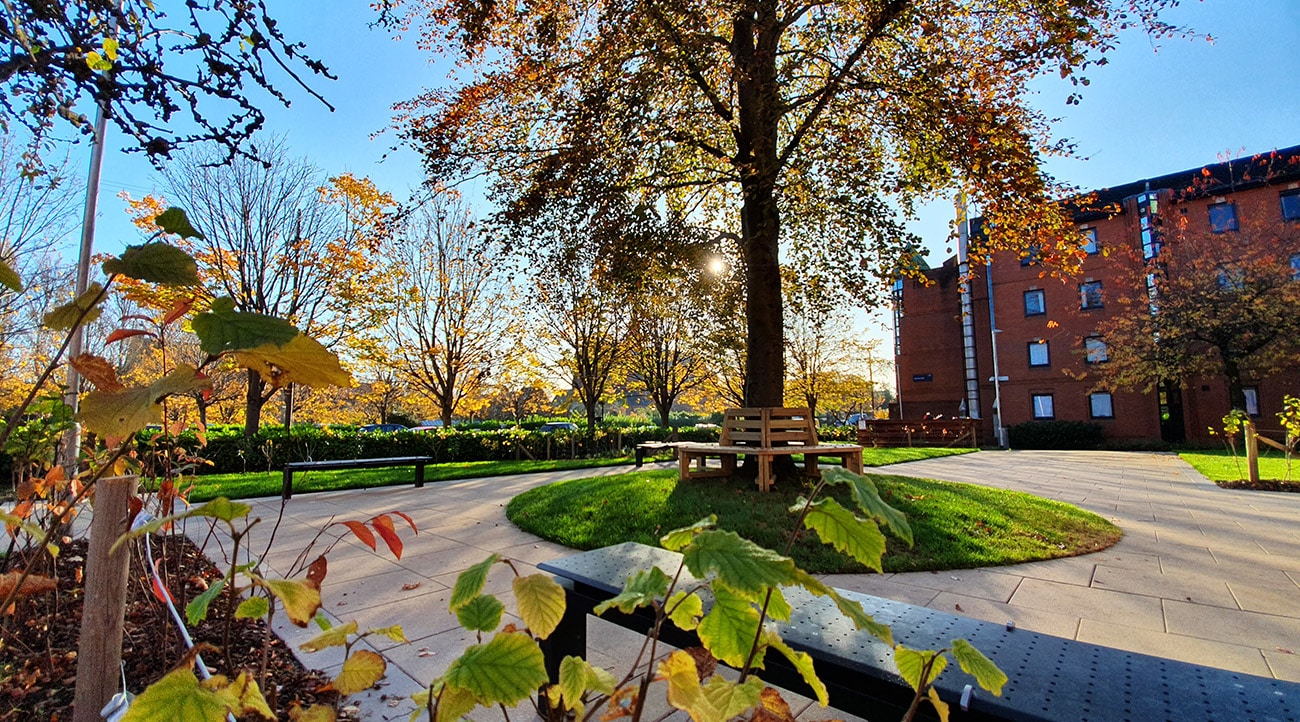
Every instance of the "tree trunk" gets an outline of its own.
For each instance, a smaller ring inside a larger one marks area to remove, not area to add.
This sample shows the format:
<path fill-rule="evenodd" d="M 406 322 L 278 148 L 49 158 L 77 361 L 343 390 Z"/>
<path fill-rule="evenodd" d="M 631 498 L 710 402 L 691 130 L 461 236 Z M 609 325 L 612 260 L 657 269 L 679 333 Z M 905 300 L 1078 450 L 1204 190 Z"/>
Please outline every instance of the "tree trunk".
<path fill-rule="evenodd" d="M 670 424 L 670 413 L 672 402 L 662 403 L 657 400 L 655 404 L 660 417 L 660 425 L 665 428 L 669 428 Z"/>
<path fill-rule="evenodd" d="M 294 422 L 294 396 L 293 385 L 291 382 L 282 389 L 282 395 L 284 406 L 282 418 L 284 431 L 288 432 L 291 428 Z"/>
<path fill-rule="evenodd" d="M 1236 359 L 1224 358 L 1224 373 L 1228 382 L 1230 409 L 1246 411 L 1246 402 L 1239 364 Z"/>
<path fill-rule="evenodd" d="M 250 369 L 247 373 L 246 402 L 245 409 L 245 427 L 244 434 L 248 439 L 256 436 L 260 427 L 260 417 L 265 401 L 262 395 L 264 383 L 258 372 Z"/>
<path fill-rule="evenodd" d="M 777 24 L 775 3 L 763 1 L 752 15 L 738 14 L 734 22 L 732 53 L 736 58 L 739 117 L 739 133 L 736 164 L 740 172 L 743 195 L 741 214 L 742 252 L 746 266 L 747 372 L 745 401 L 748 406 L 782 406 L 784 393 L 784 346 L 783 307 L 779 255 L 779 211 L 776 192 L 780 163 L 778 152 L 779 93 L 776 77 L 776 51 L 781 30 Z"/>

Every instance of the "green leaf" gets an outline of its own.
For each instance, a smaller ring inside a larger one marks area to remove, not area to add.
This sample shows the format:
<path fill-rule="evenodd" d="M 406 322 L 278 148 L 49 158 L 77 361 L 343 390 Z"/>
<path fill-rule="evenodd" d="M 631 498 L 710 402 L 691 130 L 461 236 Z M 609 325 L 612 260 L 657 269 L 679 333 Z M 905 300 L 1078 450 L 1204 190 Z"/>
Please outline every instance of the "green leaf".
<path fill-rule="evenodd" d="M 190 626 L 195 626 L 206 619 L 211 602 L 216 599 L 225 586 L 225 579 L 223 578 L 210 585 L 206 590 L 194 597 L 186 607 L 186 617 Z"/>
<path fill-rule="evenodd" d="M 45 530 L 40 526 L 26 519 L 0 509 L 0 523 L 9 526 L 20 528 L 30 536 L 33 540 L 45 538 Z M 52 542 L 46 544 L 46 551 L 53 557 L 57 557 L 60 552 L 59 546 Z M 116 543 L 111 550 L 116 552 Z"/>
<path fill-rule="evenodd" d="M 693 592 L 689 594 L 678 590 L 670 597 L 665 606 L 668 611 L 669 618 L 677 627 L 686 631 L 691 631 L 696 629 L 703 614 L 703 603 L 701 598 Z"/>
<path fill-rule="evenodd" d="M 349 636 L 355 634 L 358 628 L 358 623 L 354 620 L 342 625 L 333 627 L 299 646 L 301 650 L 308 652 L 316 652 L 323 649 L 346 645 Z"/>
<path fill-rule="evenodd" d="M 735 683 L 719 675 L 714 675 L 705 684 L 703 690 L 705 696 L 713 707 L 721 712 L 722 719 L 727 720 L 737 717 L 759 704 L 765 683 L 755 676 L 751 676 L 743 683 Z"/>
<path fill-rule="evenodd" d="M 473 694 L 467 690 L 447 685 L 443 680 L 435 680 L 431 686 L 420 692 L 413 694 L 411 698 L 416 707 L 408 719 L 413 722 L 428 711 L 429 699 L 437 697 L 437 718 L 429 722 L 458 722 L 478 706 Z"/>
<path fill-rule="evenodd" d="M 596 606 L 593 610 L 596 616 L 611 608 L 616 608 L 625 613 L 630 613 L 639 607 L 649 605 L 666 595 L 671 579 L 657 567 L 652 567 L 648 570 L 639 570 L 627 578 L 622 592 L 614 597 Z"/>
<path fill-rule="evenodd" d="M 102 56 L 98 51 L 90 51 L 86 53 L 86 64 L 92 70 L 103 72 L 113 69 L 113 64 Z"/>
<path fill-rule="evenodd" d="M 352 375 L 343 368 L 337 355 L 327 349 L 318 341 L 303 334 L 299 334 L 285 344 L 270 343 L 237 352 L 235 356 L 237 363 L 259 373 L 263 379 L 274 387 L 282 387 L 292 383 L 300 384 L 316 388 L 335 386 L 346 388 L 352 386 Z"/>
<path fill-rule="evenodd" d="M 480 704 L 503 704 L 508 707 L 526 699 L 537 689 L 548 681 L 542 652 L 534 640 L 523 633 L 501 633 L 486 644 L 472 646 L 451 664 L 444 676 L 448 685 L 464 688 L 472 693 Z"/>
<path fill-rule="evenodd" d="M 768 603 L 766 614 L 767 618 L 779 621 L 789 621 L 793 610 L 780 587 L 772 587 L 770 599 Z"/>
<path fill-rule="evenodd" d="M 581 717 L 584 710 L 582 697 L 588 690 L 608 695 L 613 693 L 618 682 L 609 672 L 595 667 L 582 658 L 574 656 L 566 656 L 560 663 L 558 684 L 553 688 L 558 692 L 558 703 L 566 710 L 574 711 L 576 716 Z"/>
<path fill-rule="evenodd" d="M 11 267 L 6 261 L 0 258 L 0 285 L 7 287 L 17 293 L 23 292 L 23 287 L 20 276 Z"/>
<path fill-rule="evenodd" d="M 454 612 L 480 595 L 485 585 L 490 568 L 501 558 L 493 553 L 485 560 L 468 568 L 459 575 L 455 584 L 449 605 L 450 611 Z"/>
<path fill-rule="evenodd" d="M 195 229 L 189 221 L 185 211 L 177 207 L 171 207 L 154 218 L 154 224 L 167 233 L 181 236 L 183 238 L 194 238 L 201 239 L 205 237 Z"/>
<path fill-rule="evenodd" d="M 243 673 L 233 682 L 223 686 L 217 677 L 208 683 L 201 683 L 189 668 L 179 668 L 169 673 L 143 691 L 130 705 L 122 722 L 156 722 L 163 719 L 172 722 L 225 722 L 227 712 L 239 717 L 247 713 L 255 713 L 269 719 L 274 718 L 253 681 Z"/>
<path fill-rule="evenodd" d="M 796 567 L 792 560 L 740 537 L 735 532 L 712 530 L 699 533 L 693 544 L 686 548 L 683 558 L 685 564 L 692 574 L 699 578 L 704 578 L 711 572 L 716 572 L 718 582 L 736 592 L 757 595 L 764 592 L 767 588 L 794 583 L 796 576 Z"/>
<path fill-rule="evenodd" d="M 500 623 L 504 610 L 504 606 L 496 597 L 489 595 L 480 595 L 456 610 L 456 615 L 461 626 L 470 631 L 487 632 L 495 630 Z"/>
<path fill-rule="evenodd" d="M 815 531 L 823 543 L 830 545 L 878 573 L 882 572 L 881 560 L 886 548 L 886 541 L 875 522 L 861 519 L 843 507 L 832 498 L 828 497 L 812 504 L 804 518 L 804 527 Z M 796 512 L 805 508 L 809 503 L 801 496 L 791 510 Z"/>
<path fill-rule="evenodd" d="M 904 513 L 887 504 L 882 500 L 874 483 L 865 475 L 855 473 L 840 467 L 833 467 L 826 470 L 823 477 L 830 484 L 848 484 L 858 506 L 879 523 L 886 525 L 891 532 L 907 543 L 910 548 L 914 544 L 912 531 Z"/>
<path fill-rule="evenodd" d="M 304 581 L 281 579 L 268 579 L 253 577 L 255 581 L 266 588 L 281 601 L 291 622 L 300 627 L 306 627 L 321 606 L 319 590 L 314 584 Z"/>
<path fill-rule="evenodd" d="M 867 631 L 888 644 L 892 647 L 894 644 L 891 627 L 875 621 L 873 617 L 866 613 L 859 602 L 845 598 L 836 590 L 804 571 L 798 569 L 797 584 L 817 596 L 824 596 L 830 598 L 836 605 L 838 610 L 852 621 L 857 629 Z"/>
<path fill-rule="evenodd" d="M 539 639 L 546 639 L 558 626 L 564 615 L 566 600 L 564 589 L 550 576 L 542 574 L 534 574 L 528 576 L 516 577 L 512 583 L 519 614 L 530 631 Z"/>
<path fill-rule="evenodd" d="M 200 349 L 206 354 L 217 355 L 226 352 L 257 348 L 268 344 L 283 345 L 294 339 L 299 333 L 298 329 L 285 320 L 257 313 L 235 311 L 233 299 L 222 297 L 213 302 L 208 312 L 199 314 L 192 321 L 193 330 L 200 340 Z"/>
<path fill-rule="evenodd" d="M 921 689 L 921 683 L 930 684 L 941 674 L 947 663 L 947 659 L 934 650 L 914 650 L 897 644 L 894 649 L 895 662 L 901 675 L 915 691 Z M 933 659 L 928 675 L 922 680 L 926 663 Z"/>
<path fill-rule="evenodd" d="M 358 693 L 369 689 L 382 678 L 386 670 L 386 661 L 384 657 L 372 651 L 363 649 L 354 651 L 345 661 L 337 676 L 332 680 L 332 684 L 339 694 L 344 696 Z"/>
<path fill-rule="evenodd" d="M 795 668 L 809 687 L 813 689 L 820 705 L 824 707 L 828 705 L 829 701 L 828 691 L 825 685 L 816 674 L 813 658 L 807 653 L 794 650 L 775 633 L 767 633 L 765 640 L 767 645 L 782 654 Z"/>
<path fill-rule="evenodd" d="M 721 722 L 740 715 L 759 703 L 764 684 L 760 679 L 752 676 L 740 685 L 715 674 L 702 688 L 700 684 L 697 667 L 693 658 L 684 652 L 678 651 L 671 654 L 658 668 L 658 672 L 668 683 L 668 701 L 674 707 L 688 712 L 694 722 Z"/>
<path fill-rule="evenodd" d="M 738 668 L 744 665 L 757 638 L 760 621 L 759 613 L 747 599 L 732 593 L 724 587 L 714 586 L 715 599 L 713 606 L 699 624 L 698 634 L 705 647 L 719 660 L 728 665 Z M 755 666 L 761 666 L 761 658 L 755 656 Z"/>
<path fill-rule="evenodd" d="M 715 527 L 718 517 L 714 514 L 689 526 L 670 531 L 660 539 L 661 547 L 671 551 L 679 551 L 692 541 L 701 532 Z"/>
<path fill-rule="evenodd" d="M 91 283 L 85 292 L 72 301 L 56 308 L 45 314 L 43 318 L 43 325 L 51 330 L 60 331 L 71 330 L 76 324 L 84 311 L 86 315 L 82 321 L 82 326 L 87 325 L 97 319 L 102 312 L 97 306 L 102 302 L 103 286 L 97 283 Z"/>
<path fill-rule="evenodd" d="M 196 262 L 185 251 L 162 242 L 154 242 L 136 246 L 128 246 L 120 257 L 107 260 L 102 267 L 106 275 L 120 275 L 153 283 L 176 286 L 195 286 L 200 284 Z"/>
<path fill-rule="evenodd" d="M 975 678 L 981 687 L 997 696 L 1001 696 L 1003 686 L 1008 680 L 1007 675 L 993 662 L 967 641 L 963 639 L 954 639 L 952 645 L 951 650 L 961 669 Z"/>
<path fill-rule="evenodd" d="M 269 601 L 266 597 L 260 596 L 255 596 L 244 600 L 237 607 L 235 614 L 235 619 L 259 619 L 265 617 L 270 611 Z"/>
<path fill-rule="evenodd" d="M 213 518 L 228 522 L 247 517 L 253 509 L 250 505 L 239 502 L 234 502 L 224 497 L 218 497 L 190 510 L 184 516 L 188 517 L 202 517 Z"/>

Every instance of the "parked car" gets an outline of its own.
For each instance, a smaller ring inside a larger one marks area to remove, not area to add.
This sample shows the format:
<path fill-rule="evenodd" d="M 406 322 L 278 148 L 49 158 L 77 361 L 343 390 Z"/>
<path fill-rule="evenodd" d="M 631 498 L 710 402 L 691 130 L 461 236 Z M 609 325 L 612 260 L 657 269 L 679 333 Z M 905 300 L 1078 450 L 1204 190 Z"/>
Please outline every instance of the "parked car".
<path fill-rule="evenodd" d="M 578 428 L 576 424 L 569 422 L 548 422 L 539 427 L 538 431 L 542 433 L 550 433 L 558 431 L 576 431 Z"/>
<path fill-rule="evenodd" d="M 389 433 L 407 430 L 409 428 L 401 424 L 393 423 L 384 423 L 382 424 L 370 424 L 359 427 L 358 430 L 361 433 Z"/>
<path fill-rule="evenodd" d="M 445 427 L 440 423 L 435 424 L 426 424 L 408 429 L 413 432 L 418 432 L 425 433 L 439 430 Z"/>

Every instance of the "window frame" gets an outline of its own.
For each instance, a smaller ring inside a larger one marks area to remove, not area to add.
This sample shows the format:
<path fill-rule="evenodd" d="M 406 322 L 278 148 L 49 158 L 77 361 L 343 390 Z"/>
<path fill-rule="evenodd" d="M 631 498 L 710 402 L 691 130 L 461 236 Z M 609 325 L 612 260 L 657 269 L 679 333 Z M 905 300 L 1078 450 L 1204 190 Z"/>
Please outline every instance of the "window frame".
<path fill-rule="evenodd" d="M 1095 392 L 1089 394 L 1089 414 L 1091 419 L 1115 419 L 1113 394 L 1109 392 Z M 1109 414 L 1098 414 L 1095 404 L 1095 400 L 1105 396 L 1107 406 L 1109 407 Z"/>
<path fill-rule="evenodd" d="M 1044 392 L 1042 393 L 1031 393 L 1031 411 L 1033 420 L 1050 420 L 1055 419 L 1054 406 L 1054 394 L 1050 392 Z M 1045 415 L 1040 415 L 1039 410 L 1039 399 L 1047 399 L 1047 407 Z"/>
<path fill-rule="evenodd" d="M 1279 191 L 1279 210 L 1284 221 L 1300 221 L 1300 188 Z M 1288 216 L 1288 205 L 1287 200 L 1292 200 L 1291 205 L 1295 213 Z"/>
<path fill-rule="evenodd" d="M 1239 230 L 1239 225 L 1236 205 L 1234 201 L 1222 201 L 1207 205 L 1207 213 L 1210 229 L 1212 233 L 1218 234 L 1235 231 Z M 1226 219 L 1226 223 L 1221 225 L 1216 223 L 1216 210 L 1222 211 L 1226 210 L 1230 213 L 1230 217 Z"/>
<path fill-rule="evenodd" d="M 1108 348 L 1102 336 L 1098 335 L 1085 336 L 1083 340 L 1083 345 L 1085 353 L 1085 363 L 1089 365 L 1095 365 L 1109 362 Z M 1094 349 L 1089 346 L 1094 342 L 1100 345 L 1100 352 L 1101 358 L 1094 360 Z"/>
<path fill-rule="evenodd" d="M 1097 255 L 1100 251 L 1100 247 L 1096 228 L 1089 227 L 1080 229 L 1087 239 L 1083 245 L 1083 249 L 1087 255 Z"/>
<path fill-rule="evenodd" d="M 1090 280 L 1079 283 L 1080 303 L 1080 310 L 1089 310 L 1100 309 L 1105 307 L 1103 292 L 1104 287 L 1102 281 L 1098 280 Z M 1090 287 L 1095 287 L 1096 291 L 1096 304 L 1090 303 L 1090 297 L 1087 291 Z"/>
<path fill-rule="evenodd" d="M 1023 292 L 1024 317 L 1028 317 L 1041 316 L 1046 315 L 1045 289 L 1031 289 Z M 1037 311 L 1030 312 L 1029 298 L 1036 293 L 1039 303 Z"/>
<path fill-rule="evenodd" d="M 1245 399 L 1245 410 L 1248 415 L 1253 418 L 1257 418 L 1261 416 L 1261 412 L 1259 400 L 1259 390 L 1258 386 L 1246 386 L 1242 388 Z M 1254 408 L 1252 412 L 1252 405 Z"/>
<path fill-rule="evenodd" d="M 1045 340 L 1027 342 L 1027 356 L 1029 368 L 1051 368 L 1049 341 Z M 1042 363 L 1035 363 L 1034 358 L 1034 347 L 1042 347 Z"/>

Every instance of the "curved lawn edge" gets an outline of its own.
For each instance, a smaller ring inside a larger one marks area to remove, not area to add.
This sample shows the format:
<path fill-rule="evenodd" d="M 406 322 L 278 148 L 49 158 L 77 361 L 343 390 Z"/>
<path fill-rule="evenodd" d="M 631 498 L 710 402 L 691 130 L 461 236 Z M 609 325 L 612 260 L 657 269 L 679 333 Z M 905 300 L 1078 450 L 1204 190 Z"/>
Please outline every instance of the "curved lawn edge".
<path fill-rule="evenodd" d="M 550 541 L 584 551 L 633 540 L 656 547 L 662 534 L 716 513 L 720 526 L 770 549 L 783 550 L 795 517 L 787 510 L 806 489 L 782 480 L 770 494 L 757 493 L 751 480 L 731 479 L 678 480 L 676 470 L 639 472 L 559 482 L 525 491 L 508 502 L 506 515 L 516 526 Z M 884 499 L 906 513 L 917 544 L 912 549 L 890 536 L 883 571 L 933 571 L 1005 565 L 1092 553 L 1110 547 L 1122 537 L 1120 529 L 1106 519 L 1071 505 L 1019 492 L 967 484 L 883 474 L 870 474 Z M 804 533 L 790 552 L 800 566 L 811 573 L 861 573 L 869 570 Z M 831 488 L 840 503 L 850 506 L 847 488 Z"/>

